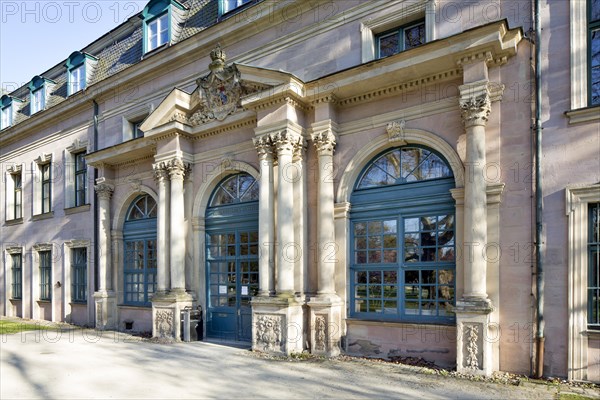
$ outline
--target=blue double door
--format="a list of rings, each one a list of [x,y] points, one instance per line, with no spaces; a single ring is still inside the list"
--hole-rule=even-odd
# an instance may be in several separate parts
[[[252,340],[252,313],[250,301],[258,292],[259,287],[258,266],[258,228],[253,224],[249,226],[225,229],[217,227],[207,230],[206,237],[208,306],[207,319],[207,336],[231,340],[248,341]]]

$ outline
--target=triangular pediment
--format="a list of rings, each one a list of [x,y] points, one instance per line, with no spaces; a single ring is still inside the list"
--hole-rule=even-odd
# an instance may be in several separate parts
[[[202,125],[227,124],[229,120],[235,120],[234,114],[245,111],[244,104],[248,104],[248,99],[253,101],[271,96],[284,88],[296,87],[302,90],[303,83],[290,73],[234,63],[227,66],[224,52],[218,47],[211,52],[210,73],[196,80],[196,87],[192,94],[175,87],[146,119],[141,126],[147,137],[162,131],[160,127],[174,122],[183,124],[188,127],[190,132],[200,129]]]

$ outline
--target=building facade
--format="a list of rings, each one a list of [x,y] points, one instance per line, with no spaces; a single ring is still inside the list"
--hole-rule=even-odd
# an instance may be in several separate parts
[[[599,287],[600,253],[599,3],[591,1],[450,1],[436,0],[276,2],[269,1],[151,0],[139,14],[1,99],[2,225],[1,309],[4,315],[74,323],[98,328],[150,332],[156,337],[180,339],[181,310],[202,306],[207,337],[250,342],[255,350],[285,354],[306,351],[330,356],[344,353],[378,357],[418,356],[465,372],[486,375],[498,370],[528,374],[533,371],[578,380],[600,381]]]

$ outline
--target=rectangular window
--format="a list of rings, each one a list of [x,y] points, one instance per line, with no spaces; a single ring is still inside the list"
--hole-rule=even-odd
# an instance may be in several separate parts
[[[70,93],[68,94],[73,94],[85,88],[86,83],[85,76],[85,65],[81,65],[69,71]]]
[[[377,58],[384,58],[398,53],[425,44],[426,35],[425,34],[425,21],[423,20],[409,24],[394,30],[385,32],[376,36]]]
[[[51,251],[41,251],[37,254],[39,254],[40,281],[40,300],[51,300],[52,291],[51,270]]]
[[[87,248],[76,248],[72,250],[72,287],[71,300],[74,302],[87,302]]]
[[[352,312],[379,318],[410,320],[438,319],[451,320],[453,315],[451,310],[455,301],[455,267],[454,214],[436,214],[402,218],[371,219],[353,222],[353,256],[351,280],[352,286]]]
[[[588,327],[595,329],[600,329],[600,203],[589,204],[589,211],[588,216],[589,220],[588,241],[588,262],[589,266],[588,273]]]
[[[22,299],[22,254],[12,254],[11,259],[12,263],[11,272],[12,281],[11,286],[12,291],[11,292],[12,299]]]
[[[148,40],[147,47],[147,51],[153,50],[163,45],[169,41],[169,30],[168,13],[166,13],[161,16],[155,19],[147,24],[148,34],[147,36]]]
[[[221,14],[224,14],[252,1],[253,0],[221,0]]]
[[[43,87],[31,93],[31,101],[30,108],[31,114],[37,113],[45,108],[44,88]]]
[[[40,166],[42,179],[41,190],[41,196],[42,206],[41,210],[42,214],[47,213],[51,211],[51,163],[45,164]]]
[[[4,129],[9,127],[13,124],[12,111],[12,106],[9,105],[9,106],[2,108],[1,113],[1,118],[0,129]]]
[[[14,213],[14,219],[18,219],[22,218],[22,177],[21,173],[12,175],[14,191],[13,197],[14,203],[13,201]]]
[[[588,3],[588,44],[589,66],[589,80],[590,84],[589,93],[589,97],[590,105],[600,105],[600,0],[590,0]]]
[[[125,266],[124,270],[125,286],[125,303],[135,305],[149,306],[152,294],[156,291],[157,279],[157,257],[156,240],[135,240],[135,241],[125,241]]]
[[[85,153],[83,152],[74,155],[75,162],[74,164],[75,172],[74,170],[75,182],[75,206],[77,207],[86,204],[87,182],[87,167],[85,159]]]

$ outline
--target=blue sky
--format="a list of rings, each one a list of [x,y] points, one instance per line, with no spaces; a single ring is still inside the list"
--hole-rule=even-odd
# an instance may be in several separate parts
[[[94,1],[60,0],[0,0],[0,88],[10,91],[30,81],[33,76],[41,74],[67,58],[73,51],[80,50],[110,30],[142,10],[149,0],[98,0]]]

